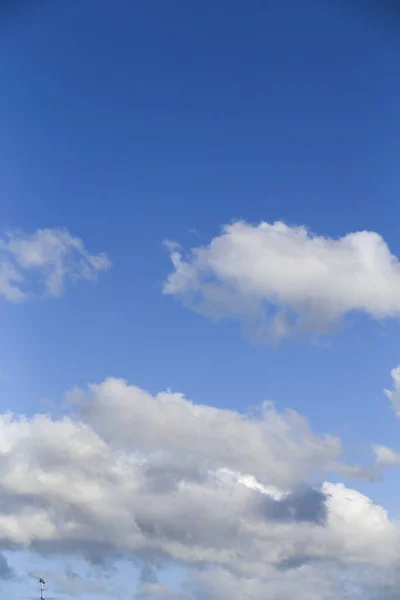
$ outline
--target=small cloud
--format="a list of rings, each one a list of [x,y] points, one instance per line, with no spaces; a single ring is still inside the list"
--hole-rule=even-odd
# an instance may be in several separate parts
[[[393,389],[391,390],[384,389],[384,392],[391,402],[394,410],[395,410],[396,416],[400,418],[400,365],[391,370],[391,376],[393,380]]]
[[[191,228],[187,231],[199,239],[201,239],[202,236],[200,234],[196,229],[192,228]]]
[[[400,464],[400,454],[396,452],[392,449],[386,446],[380,445],[374,445],[373,449],[376,461],[377,464],[389,466],[394,466]]]
[[[163,242],[164,247],[170,252],[173,252],[181,249],[181,245],[175,241],[166,239]]]
[[[39,229],[31,235],[21,232],[13,232],[0,239],[0,296],[11,302],[22,302],[32,298],[43,297],[55,298],[63,295],[67,281],[75,282],[79,280],[95,281],[99,273],[108,270],[112,265],[106,254],[102,253],[95,255],[89,253],[82,240],[72,235],[67,230],[53,229]]]

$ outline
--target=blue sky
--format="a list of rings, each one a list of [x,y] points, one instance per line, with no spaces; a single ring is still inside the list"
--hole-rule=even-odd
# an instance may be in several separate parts
[[[0,40],[0,93],[2,206],[0,224],[3,240],[9,231],[28,236],[41,229],[64,230],[82,240],[91,256],[105,252],[113,265],[93,281],[68,282],[58,298],[35,298],[19,303],[1,299],[0,322],[4,337],[0,355],[1,413],[11,410],[28,417],[48,410],[48,398],[59,405],[66,391],[115,376],[154,394],[171,388],[198,403],[245,413],[249,406],[272,400],[279,412],[289,407],[307,417],[316,435],[330,434],[341,437],[348,462],[369,465],[371,444],[381,444],[399,451],[399,424],[383,389],[392,387],[390,371],[400,363],[399,324],[392,310],[388,319],[375,319],[369,310],[349,311],[334,334],[287,336],[277,344],[256,343],[243,333],[241,319],[214,321],[182,305],[181,298],[162,293],[164,284],[173,269],[165,239],[178,241],[185,250],[209,246],[225,226],[239,219],[256,228],[261,221],[307,227],[313,235],[336,239],[363,230],[379,233],[394,256],[400,256],[398,225],[400,83],[397,74],[400,49],[396,36],[395,14],[391,19],[339,2],[318,1],[185,3],[88,0],[83,2],[39,2],[4,14]],[[398,476],[394,468],[378,483],[345,481],[388,509],[392,518],[398,518]],[[6,554],[22,581],[10,580],[3,588],[13,597],[30,592],[27,554]],[[61,571],[71,564],[84,573],[88,567],[76,557],[55,557],[43,559],[45,572]],[[128,598],[135,591],[126,584],[136,577],[125,564],[113,576]]]

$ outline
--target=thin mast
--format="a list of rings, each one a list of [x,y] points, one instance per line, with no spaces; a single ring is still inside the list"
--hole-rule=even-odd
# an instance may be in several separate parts
[[[41,600],[45,600],[44,589],[45,582],[42,577],[39,581],[40,583],[40,588],[41,594],[40,598]]]

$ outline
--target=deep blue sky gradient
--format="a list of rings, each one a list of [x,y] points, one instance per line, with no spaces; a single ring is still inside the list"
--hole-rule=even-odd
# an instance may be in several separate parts
[[[30,233],[39,227],[65,227],[83,239],[90,252],[106,251],[115,265],[95,286],[81,284],[57,301],[20,306],[0,303],[0,321],[3,343],[0,347],[0,366],[4,376],[0,407],[30,414],[41,409],[43,396],[59,400],[66,389],[116,375],[155,392],[169,387],[203,403],[245,411],[248,405],[272,399],[280,409],[289,406],[308,416],[315,429],[341,435],[358,458],[371,441],[399,447],[399,427],[381,390],[390,385],[390,369],[400,362],[399,324],[376,324],[363,317],[349,317],[349,326],[332,338],[330,348],[286,340],[278,350],[244,341],[237,323],[210,324],[160,293],[171,267],[162,240],[175,239],[187,247],[208,243],[223,225],[238,217],[251,222],[282,220],[291,224],[303,224],[319,235],[337,236],[364,228],[379,232],[400,257],[399,219],[400,93],[400,48],[395,15],[386,19],[362,10],[359,4],[320,0],[186,2],[182,0],[134,2],[130,0],[62,0],[58,2],[38,2],[3,17],[0,33],[0,120],[1,230],[20,228]],[[398,514],[396,476],[390,475],[382,487],[360,486]]]
[[[383,234],[394,253],[400,254],[397,231],[400,129],[398,114],[400,83],[397,73],[400,46],[385,23],[375,22],[359,10],[334,1],[238,2],[195,3],[154,1],[143,3],[90,1],[41,3],[13,14],[4,23],[0,41],[2,206],[0,227],[32,231],[38,227],[65,227],[83,239],[91,251],[107,251],[115,266],[96,288],[82,286],[59,302],[22,307],[3,305],[4,327],[13,342],[5,351],[5,371],[23,369],[17,383],[16,408],[24,410],[36,396],[59,394],[73,384],[117,374],[155,391],[168,386],[186,392],[196,400],[244,409],[249,404],[268,398],[311,414],[317,427],[338,431],[344,421],[357,415],[364,389],[369,400],[363,399],[366,422],[357,423],[360,435],[377,433],[376,417],[384,410],[380,390],[397,358],[398,325],[390,324],[390,329],[358,320],[361,342],[353,335],[336,338],[331,351],[289,343],[278,351],[244,344],[237,326],[209,324],[160,295],[162,283],[169,271],[169,259],[160,242],[165,238],[177,239],[188,247],[206,242],[234,217],[252,221],[282,219],[289,223],[304,224],[318,234],[335,236],[367,228]]]

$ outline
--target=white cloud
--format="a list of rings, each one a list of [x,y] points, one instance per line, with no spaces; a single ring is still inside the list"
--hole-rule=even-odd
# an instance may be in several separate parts
[[[82,240],[64,230],[54,229],[40,229],[30,235],[21,232],[9,234],[0,241],[0,295],[12,302],[20,302],[38,296],[58,297],[63,294],[65,286],[67,280],[76,281],[81,279],[95,281],[99,272],[110,268],[111,263],[105,254],[92,255],[87,251]]]
[[[190,402],[182,394],[166,392],[153,396],[140,388],[129,386],[122,380],[111,378],[98,385],[90,385],[86,393],[81,390],[75,390],[66,395],[69,402],[78,403],[83,417],[110,443],[121,448],[129,447],[133,440],[137,449],[144,453],[167,450],[174,459],[184,456],[189,466],[192,459],[201,469],[213,469],[223,467],[232,467],[244,472],[250,472],[265,482],[286,486],[304,480],[311,472],[342,469],[339,459],[341,451],[340,439],[327,435],[319,439],[312,433],[306,420],[294,411],[288,410],[282,414],[277,412],[270,403],[264,403],[260,408],[259,418],[254,418],[229,410],[223,410]]]
[[[95,561],[115,553],[158,565],[174,562],[186,567],[190,585],[202,599],[218,600],[233,597],[263,599],[266,594],[284,600],[295,595],[304,598],[334,598],[345,589],[350,579],[365,591],[364,579],[356,574],[366,568],[381,578],[383,571],[395,574],[400,566],[400,537],[397,525],[390,520],[385,510],[363,495],[340,484],[316,484],[315,473],[336,468],[340,452],[340,440],[313,435],[305,420],[293,412],[278,413],[270,404],[263,408],[257,418],[189,402],[181,395],[168,392],[155,396],[119,380],[109,379],[101,384],[69,393],[73,413],[59,420],[44,414],[29,418],[5,414],[0,417],[0,549],[27,548],[45,553],[82,554]],[[144,579],[138,592],[144,598],[186,598],[153,578]],[[73,591],[88,584],[70,576],[62,582]]]
[[[400,264],[380,235],[367,231],[351,233],[337,239],[313,235],[304,227],[292,227],[280,222],[270,223],[262,222],[257,227],[240,221],[227,226],[206,246],[192,249],[186,258],[175,248],[170,249],[174,269],[165,283],[163,292],[177,298],[194,310],[215,318],[241,318],[248,327],[256,328],[258,335],[274,338],[307,331],[326,332],[351,311],[361,311],[377,319],[400,316]]]
[[[384,390],[385,395],[389,398],[396,413],[396,416],[400,418],[400,366],[399,366],[391,370],[391,374],[393,381],[393,390]]]
[[[396,452],[392,449],[386,446],[379,445],[375,445],[373,448],[376,458],[376,462],[381,465],[394,466],[400,464],[400,454]]]

